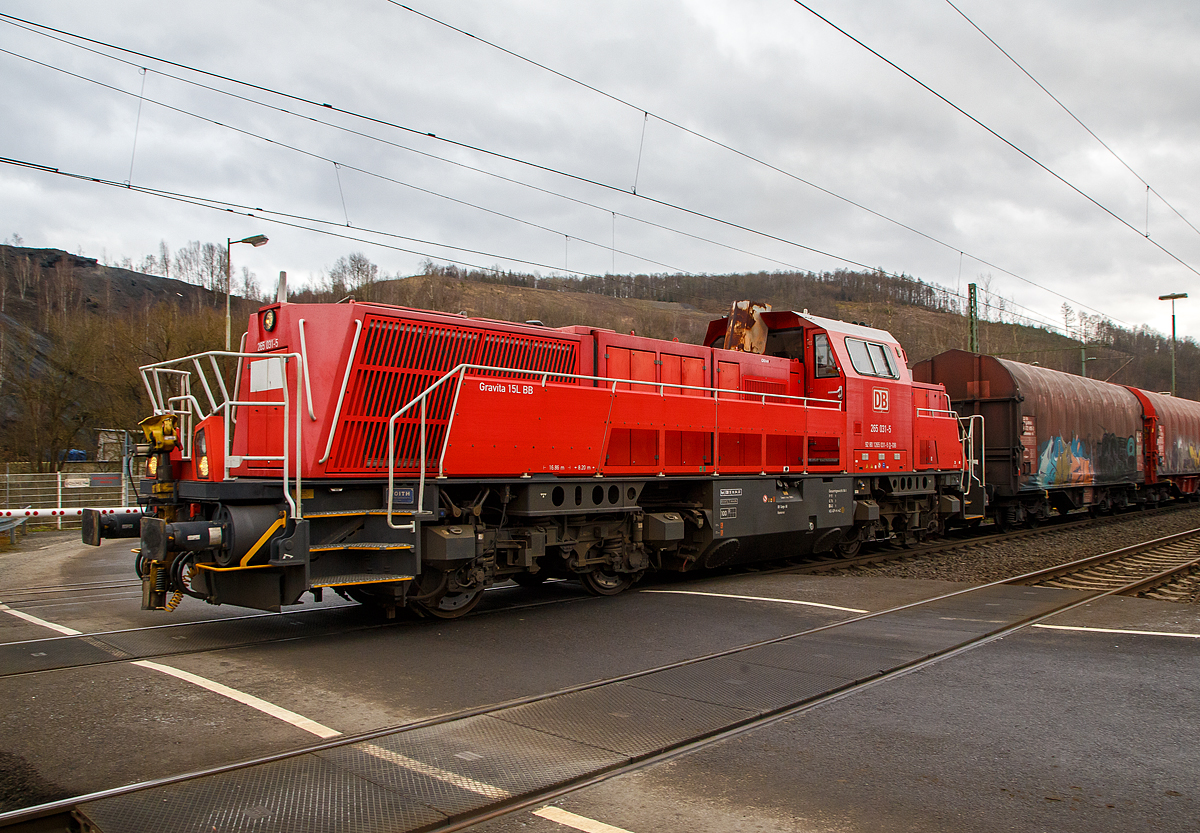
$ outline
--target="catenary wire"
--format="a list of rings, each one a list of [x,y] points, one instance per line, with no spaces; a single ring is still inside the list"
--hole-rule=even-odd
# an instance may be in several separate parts
[[[800,0],[791,0],[796,4],[829,26],[881,60],[997,139],[1113,218],[1146,240],[1176,262],[1199,277],[1200,272],[1195,268],[1152,238],[1142,234],[1136,227],[1029,153],[901,67]]]
[[[705,219],[835,260],[864,269],[873,269],[868,265],[858,261],[743,225],[661,200],[638,195],[638,198],[694,216]],[[323,161],[338,164],[344,168],[351,169],[408,187],[416,187],[377,173],[342,163],[336,163],[333,159],[301,149],[291,145],[186,111],[153,99],[144,99],[150,102],[179,113],[203,120],[211,124],[255,138],[286,149],[292,150]],[[0,48],[2,52],[108,89],[127,96],[134,94],[119,88],[12,52]],[[592,184],[626,193],[621,189],[591,180],[583,180]],[[637,255],[630,255],[657,265],[666,265]],[[608,249],[608,247],[589,241],[585,241],[599,248]],[[551,230],[553,233],[566,236],[565,233]],[[512,219],[517,220],[509,215],[501,215]],[[569,174],[562,174],[566,176],[574,176]]]
[[[345,227],[341,222],[283,212],[200,196],[137,185],[63,170],[59,168],[23,160],[0,157],[0,163],[151,196],[206,209],[247,217],[282,226],[429,258],[437,257],[442,260],[486,272],[501,274],[502,270],[458,259],[407,248],[304,224],[313,223],[340,229]],[[569,273],[584,277],[601,278],[604,276],[573,270],[567,270],[500,254],[463,249],[431,241],[423,241],[377,230],[352,227],[363,233],[424,243],[438,247],[484,255],[502,260]],[[1051,329],[1059,329],[1055,324],[1013,312],[1011,308],[999,306],[983,301],[979,306],[996,312],[999,319],[1006,315],[1036,326]],[[923,284],[936,293],[964,300],[962,295],[933,284]],[[727,285],[711,276],[698,274],[696,277]],[[886,276],[903,279],[905,277],[880,271]]]
[[[1135,169],[1101,138],[1055,95],[1048,89],[1021,64],[951,0],[945,1],[972,27],[990,43],[1076,122],[1110,154],[1151,192],[1160,199],[1174,214],[1194,231],[1200,234],[1200,230],[1190,221],[1169,201],[1158,191],[1151,186]],[[1149,236],[1148,231],[1144,236]]]
[[[567,234],[552,228],[440,193],[367,169],[335,160],[331,158],[282,141],[204,116],[106,83],[0,47],[0,54],[6,54],[123,95],[138,98],[140,104],[146,102],[168,110],[314,159],[333,164],[336,172],[339,168],[353,171],[519,223],[559,236]],[[630,252],[618,249],[619,254],[679,272],[692,274],[686,270]],[[575,235],[571,235],[577,240],[607,251],[610,247]],[[342,198],[343,212],[345,207],[343,194]],[[346,226],[352,226],[347,217]],[[338,185],[341,193],[340,175]]]
[[[642,200],[690,215],[790,245],[864,269],[873,269],[874,267],[710,215],[641,194],[632,194],[627,189],[470,144],[300,96],[180,63],[6,14],[0,12],[0,19],[23,24],[189,71],[348,116],[415,135],[425,136],[446,144],[486,155],[604,189],[630,195]],[[1100,315],[1110,320],[1129,326],[1128,323],[977,256],[966,254],[975,261]],[[960,249],[930,237],[935,242],[964,254]],[[781,173],[797,178],[792,173],[779,169]],[[663,119],[664,123],[680,126],[669,120]],[[731,152],[742,153],[730,147]]]
[[[382,247],[431,259],[435,256],[425,251],[419,251],[321,229],[312,228],[277,218],[283,217],[342,228],[347,228],[343,222],[291,214],[214,199],[123,182],[63,170],[57,167],[22,160],[0,157],[0,163],[57,175],[67,178],[99,184],[228,213],[233,213],[273,223]],[[603,277],[593,273],[564,269],[551,265],[495,253],[468,249],[432,241],[428,241],[396,234],[351,226],[358,231],[467,253],[480,255],[561,273],[565,272],[583,277]],[[436,256],[452,263],[498,274],[498,269],[455,259]]]
[[[489,177],[510,184],[564,200],[649,227],[777,264],[798,271],[806,271],[798,265],[677,228],[609,208],[583,199],[519,180],[460,161],[441,156],[348,127],[296,112],[210,85],[160,70],[143,67],[139,64],[33,28],[37,24],[23,25],[12,20],[5,20],[9,25],[145,72],[153,72],[157,75],[295,118],[314,123],[342,132]],[[442,198],[557,234],[564,233],[518,218],[390,178],[392,182]],[[615,250],[620,253],[658,265],[663,265],[638,255]],[[36,63],[42,62],[9,51],[13,56]],[[41,64],[57,71],[71,73],[48,64]],[[583,240],[601,248],[611,250],[612,246],[604,246]]]
[[[388,3],[531,65],[602,96],[688,134],[801,183],[955,252],[965,254],[960,248],[856,201],[821,186],[794,173],[654,112],[565,73],[396,0],[384,0]],[[967,255],[981,264],[1092,311],[1119,323],[1128,324],[1101,311],[1015,273],[1011,272],[974,255]]]

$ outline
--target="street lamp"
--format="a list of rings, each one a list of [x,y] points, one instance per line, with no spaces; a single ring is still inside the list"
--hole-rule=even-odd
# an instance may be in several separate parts
[[[226,347],[227,353],[229,348],[229,295],[233,288],[232,280],[233,274],[233,267],[229,262],[229,251],[236,242],[246,242],[255,248],[266,245],[266,235],[262,234],[258,234],[244,240],[231,240],[226,237]]]
[[[1174,304],[1176,299],[1184,299],[1188,297],[1187,293],[1176,293],[1159,296],[1159,300],[1171,300],[1172,320],[1171,343],[1171,392],[1172,396],[1176,396],[1176,324]]]

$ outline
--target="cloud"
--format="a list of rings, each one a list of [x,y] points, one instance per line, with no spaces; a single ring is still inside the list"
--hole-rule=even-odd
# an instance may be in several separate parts
[[[1169,311],[1156,295],[1191,288],[1197,275],[1153,246],[1156,241],[1192,266],[1200,264],[1200,237],[1134,177],[946,3],[819,2],[814,8],[1064,177],[1133,226],[1127,227],[873,55],[793,3],[776,0],[491,0],[450,0],[414,6],[630,103],[632,108],[380,0],[341,3],[159,3],[125,0],[99,6],[77,0],[47,5],[17,0],[8,13],[411,127],[407,132],[177,70],[168,70],[302,115],[298,118],[166,78],[148,61],[145,96],[220,123],[222,127],[146,102],[138,118],[139,70],[3,24],[0,47],[111,85],[124,94],[1,54],[8,101],[0,154],[120,181],[128,179],[136,124],[133,182],[484,251],[458,258],[483,265],[521,260],[581,270],[730,272],[780,267],[835,269],[840,262],[774,238],[954,287],[990,273],[995,290],[1057,322],[1062,299],[1003,274],[1006,269],[1129,323],[1169,329]],[[1191,221],[1200,225],[1190,186],[1200,172],[1196,84],[1200,14],[1183,0],[987,4],[956,2]],[[388,272],[411,273],[423,258],[25,170],[0,171],[0,232],[19,232],[29,243],[137,258],[159,246],[267,232],[272,244],[236,256],[265,279],[283,268],[299,278],[319,273],[348,251],[362,249]],[[418,135],[427,132],[609,185],[602,188]],[[655,116],[676,122],[832,191],[836,197],[675,128]],[[619,193],[637,183],[637,193],[761,231],[756,235]],[[587,202],[587,206],[413,153],[435,154]],[[744,253],[641,224],[624,213],[750,252]],[[1200,313],[1179,304],[1181,334],[1200,332]],[[404,150],[316,123],[311,116],[410,148]],[[445,247],[392,242],[437,257],[454,256]]]

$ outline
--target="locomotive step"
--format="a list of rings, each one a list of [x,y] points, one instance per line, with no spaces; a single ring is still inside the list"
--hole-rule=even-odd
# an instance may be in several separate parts
[[[415,547],[411,544],[392,542],[355,542],[346,544],[330,545],[319,545],[310,547],[310,552],[329,552],[349,550],[378,552],[386,551],[411,550]]]
[[[414,576],[409,575],[364,573],[362,574],[353,574],[319,577],[312,580],[311,586],[315,588],[322,587],[333,587],[366,584],[374,584],[413,580]]]

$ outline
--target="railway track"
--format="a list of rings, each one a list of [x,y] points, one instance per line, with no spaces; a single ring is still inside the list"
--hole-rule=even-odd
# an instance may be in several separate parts
[[[1194,593],[1200,576],[1200,528],[1062,565],[1023,577],[1020,583],[1036,586],[1137,595],[1148,595],[1161,592],[1169,599]]]
[[[981,548],[989,545],[1045,536],[1108,525],[1119,525],[1124,522],[1152,517],[1156,515],[1167,515],[1195,507],[1192,503],[1181,502],[1177,504],[1138,512],[1097,518],[1089,517],[1067,516],[1056,518],[1035,527],[996,533],[991,526],[959,531],[954,535],[928,543],[905,548],[882,546],[874,551],[851,557],[822,557],[787,567],[779,568],[779,572],[813,573],[836,573],[858,567],[869,567],[889,563],[919,559],[952,551]]]

